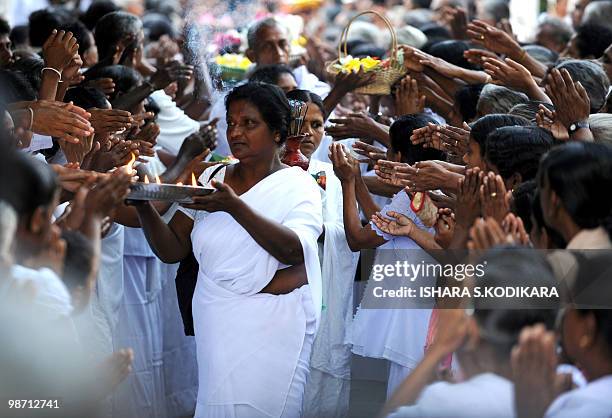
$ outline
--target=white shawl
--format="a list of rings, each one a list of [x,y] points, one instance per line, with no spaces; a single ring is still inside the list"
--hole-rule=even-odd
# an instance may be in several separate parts
[[[199,389],[196,416],[207,416],[207,405],[226,405],[247,404],[271,416],[281,416],[302,347],[309,317],[315,314],[318,322],[321,308],[321,278],[316,241],[322,231],[321,197],[314,179],[300,168],[294,167],[278,171],[268,176],[239,197],[254,210],[292,230],[298,235],[302,245],[309,284],[286,295],[276,295],[258,293],[267,285],[278,270],[285,267],[264,249],[226,212],[205,213],[200,211],[194,214],[194,227],[191,235],[194,254],[200,265],[197,284],[192,305],[198,357],[199,377]],[[205,171],[200,178],[201,183],[206,183],[215,166]]]

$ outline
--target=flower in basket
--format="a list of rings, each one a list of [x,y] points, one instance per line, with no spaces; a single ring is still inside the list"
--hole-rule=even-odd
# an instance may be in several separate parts
[[[362,67],[365,72],[375,71],[381,68],[382,64],[381,60],[377,58],[368,57],[362,58],[355,58],[350,55],[346,55],[348,56],[339,59],[338,63],[334,64],[334,68],[340,72],[358,72]]]
[[[222,55],[215,56],[215,63],[220,66],[227,68],[237,69],[241,70],[246,71],[252,63],[246,56],[239,54],[226,54]]]
[[[229,54],[219,55],[215,57],[214,62],[218,69],[214,72],[220,75],[221,79],[228,81],[234,81],[243,79],[247,70],[252,63],[248,58],[240,54],[235,54],[227,53]]]

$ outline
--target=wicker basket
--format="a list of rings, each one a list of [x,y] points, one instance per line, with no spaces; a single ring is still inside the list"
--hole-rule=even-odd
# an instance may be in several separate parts
[[[352,18],[342,32],[338,46],[338,59],[328,63],[326,69],[329,74],[335,75],[339,73],[333,66],[338,63],[341,58],[347,56],[347,46],[348,34],[351,24],[359,17],[366,14],[374,14],[383,20],[389,29],[391,36],[390,65],[386,68],[375,71],[376,76],[373,82],[354,91],[357,93],[371,95],[389,95],[391,92],[391,87],[408,72],[403,65],[397,61],[398,47],[396,33],[389,20],[384,16],[372,10],[368,10],[360,13]]]

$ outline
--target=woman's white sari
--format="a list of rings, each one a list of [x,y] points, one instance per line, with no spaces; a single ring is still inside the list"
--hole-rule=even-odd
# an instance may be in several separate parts
[[[317,239],[322,232],[322,213],[319,187],[311,176],[298,167],[280,170],[268,176],[239,197],[258,213],[291,229],[298,235],[302,246],[309,284],[286,295],[278,296],[259,292],[269,283],[278,270],[286,267],[259,245],[231,215],[225,212],[183,211],[195,220],[191,236],[194,254],[200,266],[192,304],[199,370],[199,387],[196,417],[225,416],[298,416],[301,412],[301,396],[295,397],[294,379],[303,350],[309,350],[314,338],[314,328],[321,312],[321,276],[318,257]],[[202,174],[199,182],[206,183],[215,167],[211,167]]]

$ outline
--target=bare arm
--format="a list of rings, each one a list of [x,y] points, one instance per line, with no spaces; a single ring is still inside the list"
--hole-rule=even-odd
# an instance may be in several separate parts
[[[191,243],[190,234],[193,227],[193,220],[181,212],[176,212],[169,224],[166,224],[152,204],[146,201],[143,205],[136,206],[139,220],[146,238],[157,257],[165,263],[174,263],[186,258],[191,250]]]
[[[346,236],[349,247],[352,251],[357,251],[368,248],[376,248],[384,244],[387,241],[371,229],[370,225],[362,226],[357,208],[356,201],[355,185],[354,181],[342,182],[343,198],[343,218]]]

